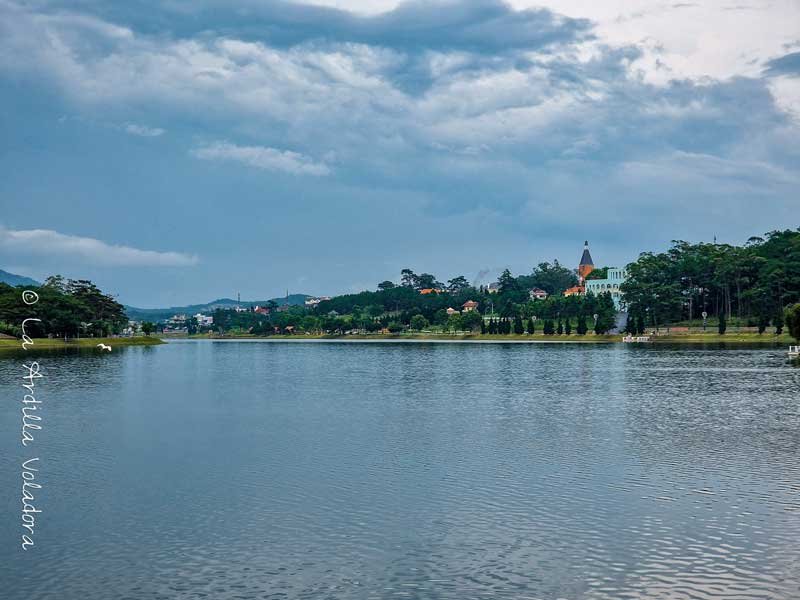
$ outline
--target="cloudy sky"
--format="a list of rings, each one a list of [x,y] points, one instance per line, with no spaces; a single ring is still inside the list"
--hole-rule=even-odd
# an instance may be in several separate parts
[[[91,278],[128,305],[163,306],[234,296],[263,299],[289,291],[323,295],[370,288],[406,267],[440,276],[490,277],[506,266],[520,274],[544,259],[574,265],[587,238],[597,264],[622,265],[644,250],[665,248],[672,239],[742,242],[753,234],[800,225],[800,8],[798,0],[696,2],[540,0],[423,0],[318,0],[16,1],[0,0],[0,268],[41,279],[52,273]]]

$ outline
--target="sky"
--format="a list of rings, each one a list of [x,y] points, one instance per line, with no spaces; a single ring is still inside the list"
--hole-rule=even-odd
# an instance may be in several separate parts
[[[800,226],[800,8],[797,0],[688,2],[543,0],[369,0],[16,1],[0,0],[0,268],[42,280],[52,274],[91,279],[125,303],[142,307],[172,306],[229,297],[263,299],[287,293],[336,294],[368,289],[408,268],[446,280],[460,274],[477,283],[493,280],[504,267],[523,275],[543,260],[576,266],[586,239],[596,264],[623,266],[644,251],[662,251],[675,239],[743,243],[752,235]]]

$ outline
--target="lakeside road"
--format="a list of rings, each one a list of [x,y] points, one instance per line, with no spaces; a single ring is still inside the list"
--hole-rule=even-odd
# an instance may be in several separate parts
[[[118,346],[145,346],[164,344],[163,340],[157,337],[140,336],[131,338],[85,338],[65,340],[61,338],[34,338],[29,350],[72,348],[96,348],[98,344],[105,344],[113,347]],[[22,348],[22,340],[18,339],[0,339],[0,351],[19,350]]]

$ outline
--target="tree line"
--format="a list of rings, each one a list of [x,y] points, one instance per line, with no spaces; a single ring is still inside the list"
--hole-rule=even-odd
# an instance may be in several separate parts
[[[508,269],[499,276],[495,290],[483,285],[470,284],[464,276],[457,276],[443,283],[434,275],[427,273],[417,274],[410,269],[402,269],[398,283],[386,280],[379,283],[376,290],[338,296],[319,303],[316,308],[288,307],[281,311],[272,310],[269,315],[231,310],[215,310],[213,330],[220,332],[247,332],[258,335],[288,332],[341,332],[355,330],[370,332],[385,330],[396,332],[407,330],[469,331],[495,334],[530,333],[537,331],[547,334],[605,333],[614,327],[616,312],[610,295],[564,297],[561,292],[577,283],[576,274],[555,261],[539,263],[529,274],[514,277]],[[536,287],[544,290],[551,295],[543,300],[531,300],[529,290]],[[462,310],[467,301],[478,302],[477,310]]]
[[[0,283],[0,332],[17,337],[22,336],[21,325],[24,319],[39,319],[39,321],[29,321],[26,327],[26,334],[32,337],[44,337],[49,335],[63,337],[95,336],[100,337],[118,333],[126,326],[128,320],[123,306],[111,296],[103,292],[92,281],[66,279],[57,275],[48,278],[42,286],[15,287]],[[34,291],[40,299],[30,306],[21,301],[22,290]]]
[[[712,243],[691,244],[684,241],[674,241],[668,251],[660,253],[645,252],[627,267],[628,279],[621,287],[630,314],[648,326],[657,327],[684,322],[695,323],[704,318],[725,324],[735,319],[741,324],[756,326],[762,331],[770,324],[780,330],[784,327],[786,307],[800,302],[800,229],[768,232],[764,237],[752,237],[742,246]]]

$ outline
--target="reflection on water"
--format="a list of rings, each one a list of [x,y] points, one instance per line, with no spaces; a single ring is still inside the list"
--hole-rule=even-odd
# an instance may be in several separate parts
[[[592,598],[800,598],[800,371],[788,365],[781,349],[718,349],[573,345],[307,344],[175,342],[159,347],[115,349],[114,353],[48,354],[40,359],[47,374],[37,391],[46,417],[38,448],[43,466],[42,514],[35,552],[19,550],[19,412],[20,357],[0,360],[4,409],[0,415],[3,515],[0,524],[0,577],[5,598],[107,599],[112,598]]]

